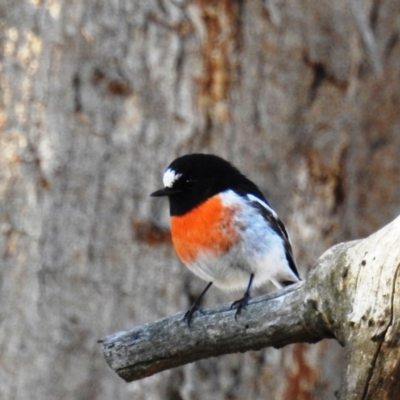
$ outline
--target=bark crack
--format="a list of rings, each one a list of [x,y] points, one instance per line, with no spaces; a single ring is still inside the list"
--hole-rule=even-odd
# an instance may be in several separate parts
[[[395,272],[393,281],[392,286],[391,304],[390,311],[390,316],[389,321],[386,327],[383,331],[381,335],[379,335],[380,340],[377,348],[371,363],[370,369],[369,369],[363,393],[361,397],[361,400],[367,399],[368,393],[375,369],[378,358],[381,351],[382,346],[385,341],[387,332],[392,325],[394,317],[393,318],[394,310],[394,303],[396,288],[396,283],[397,279],[400,269],[400,263],[398,265]]]
[[[101,206],[103,202],[103,197],[106,177],[109,158],[111,153],[110,149],[111,145],[110,135],[108,132],[105,136],[105,150],[98,165],[98,179],[95,197],[94,200],[94,218],[90,228],[89,239],[87,250],[88,258],[92,262],[94,258],[94,243],[96,242],[98,219],[99,221],[98,214],[100,211]]]

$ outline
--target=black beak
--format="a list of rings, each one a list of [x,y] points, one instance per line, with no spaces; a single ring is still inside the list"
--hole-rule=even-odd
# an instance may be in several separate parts
[[[173,194],[173,190],[170,188],[166,187],[166,188],[161,189],[150,194],[151,197],[156,197],[171,196],[169,195]]]

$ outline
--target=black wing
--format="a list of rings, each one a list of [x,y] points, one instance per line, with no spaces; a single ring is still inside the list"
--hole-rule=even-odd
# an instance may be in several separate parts
[[[269,224],[274,231],[283,239],[286,257],[289,265],[294,274],[300,279],[294,260],[293,253],[290,241],[289,236],[284,225],[280,219],[278,218],[276,214],[269,205],[264,199],[259,201],[253,200],[247,196],[253,206],[259,210],[261,214]],[[261,203],[261,202],[266,203],[267,207]],[[258,197],[253,195],[253,197]]]

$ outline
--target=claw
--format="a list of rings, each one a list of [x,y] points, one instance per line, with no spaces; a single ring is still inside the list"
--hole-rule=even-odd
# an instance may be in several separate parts
[[[231,310],[232,309],[237,306],[237,309],[235,315],[235,320],[237,320],[238,315],[241,313],[242,309],[246,309],[246,306],[251,298],[250,296],[250,292],[254,277],[254,274],[252,273],[249,280],[248,286],[244,295],[243,298],[233,302],[231,306]]]
[[[189,328],[190,328],[193,315],[196,311],[200,311],[203,315],[204,314],[202,310],[200,308],[200,304],[201,300],[212,284],[212,282],[209,282],[205,289],[203,291],[190,308],[185,314],[183,320],[185,323],[186,321]]]
[[[196,311],[200,311],[203,314],[202,310],[200,309],[199,304],[195,303],[185,314],[183,319],[184,323],[185,321],[190,329],[191,325],[191,323],[193,316],[193,315]]]
[[[248,294],[244,294],[246,295],[242,298],[233,302],[231,306],[231,309],[237,307],[237,309],[235,315],[235,319],[236,321],[239,314],[240,316],[241,311],[246,309],[246,307],[248,303],[251,298]]]

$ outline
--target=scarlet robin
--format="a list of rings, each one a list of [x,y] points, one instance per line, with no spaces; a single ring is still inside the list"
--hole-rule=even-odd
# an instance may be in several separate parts
[[[156,197],[168,196],[170,209],[172,241],[177,254],[183,263],[195,274],[209,283],[185,315],[189,327],[194,313],[198,309],[202,298],[212,284],[224,290],[245,290],[244,296],[231,305],[237,308],[235,318],[239,315],[249,301],[251,288],[261,286],[269,281],[279,288],[292,284],[300,280],[294,260],[289,236],[283,224],[258,187],[231,164],[218,156],[205,154],[189,154],[175,159],[164,172],[163,178],[164,188],[151,194]]]

